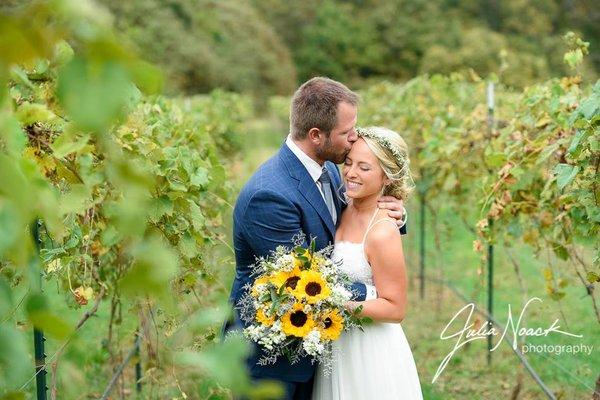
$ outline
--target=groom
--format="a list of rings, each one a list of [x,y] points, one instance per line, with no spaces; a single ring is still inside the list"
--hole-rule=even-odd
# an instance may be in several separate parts
[[[236,259],[236,273],[230,297],[231,303],[235,305],[244,294],[243,286],[253,281],[250,265],[254,263],[257,257],[266,257],[279,245],[292,247],[292,236],[302,232],[306,235],[305,247],[312,237],[316,238],[316,249],[320,250],[334,242],[335,231],[344,206],[341,200],[342,180],[336,164],[342,163],[358,137],[356,131],[358,96],[341,83],[326,78],[318,77],[305,82],[294,94],[290,114],[290,134],[277,154],[260,166],[241,191],[234,210],[234,243]],[[285,388],[285,400],[310,399],[316,364],[312,364],[307,356],[293,365],[284,357],[280,357],[275,364],[257,365],[262,354],[259,346],[254,346],[254,353],[246,361],[252,380],[273,379],[279,381]],[[398,220],[402,217],[402,202],[392,197],[384,197],[380,203],[380,207],[389,209],[389,215]],[[375,287],[355,283],[352,291],[360,293],[354,300],[360,301],[376,297]],[[241,329],[244,325],[236,314],[234,320],[226,329]]]

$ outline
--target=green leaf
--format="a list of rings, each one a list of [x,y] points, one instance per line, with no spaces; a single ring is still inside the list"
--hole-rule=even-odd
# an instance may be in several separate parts
[[[552,291],[550,294],[551,299],[556,301],[560,300],[565,297],[566,293],[564,292],[556,291]]]
[[[580,167],[562,163],[557,165],[554,169],[554,173],[557,174],[557,182],[558,188],[562,190],[565,187],[573,180],[579,171]]]
[[[191,175],[190,179],[190,183],[195,186],[202,187],[209,183],[209,174],[207,169],[202,167],[198,167],[195,172]]]
[[[62,158],[71,153],[76,152],[84,148],[87,144],[91,135],[85,134],[78,135],[74,128],[69,124],[69,128],[65,129],[61,135],[52,143],[51,147],[53,151],[53,155],[58,158]]]
[[[158,222],[164,215],[171,216],[173,215],[174,205],[173,201],[166,196],[162,196],[160,197],[152,199],[152,204],[149,208],[149,216],[153,222]]]
[[[543,149],[538,158],[536,162],[537,164],[541,164],[560,147],[558,143],[554,143]]]
[[[124,278],[120,282],[120,287],[123,293],[131,297],[151,295],[164,299],[168,299],[171,278],[172,280],[177,272],[178,262],[177,255],[170,249],[157,237],[153,237],[137,245],[132,252],[133,260],[133,264],[131,268]]]
[[[2,389],[17,389],[20,384],[26,380],[27,376],[31,374],[32,368],[29,359],[29,354],[26,343],[24,341],[24,335],[8,324],[0,324],[0,375],[4,376],[3,382],[7,382],[7,387]]]
[[[554,252],[559,258],[563,260],[567,260],[569,257],[569,253],[566,247],[559,243],[553,241],[552,246]]]
[[[571,68],[575,68],[577,66],[582,62],[583,58],[583,54],[581,49],[578,48],[574,50],[567,52],[564,56],[564,60]]]
[[[193,200],[189,200],[190,214],[191,218],[191,222],[195,230],[198,231],[205,227],[205,222],[206,224],[205,218],[200,208]]]
[[[157,94],[163,89],[163,78],[160,69],[144,61],[139,60],[128,67],[136,85],[146,94]]]
[[[188,234],[184,234],[180,239],[178,245],[179,250],[182,256],[189,259],[196,257],[199,253],[199,248],[194,239]]]
[[[19,158],[12,158],[0,153],[0,182],[3,182],[0,186],[0,193],[12,200],[15,211],[23,215],[30,215],[35,197],[29,180],[23,172],[22,166],[27,162]]]
[[[19,106],[15,115],[23,126],[28,126],[36,122],[47,122],[52,120],[56,118],[55,114],[51,111],[43,104],[25,102]]]
[[[174,191],[187,192],[188,190],[188,188],[184,183],[177,181],[169,179],[169,185],[170,189]]]
[[[59,208],[58,212],[62,215],[73,213],[82,215],[89,207],[92,201],[91,194],[91,190],[83,184],[73,184],[70,191],[61,196],[59,202]]]
[[[177,363],[184,366],[199,367],[207,374],[213,377],[224,386],[236,392],[242,391],[247,389],[249,384],[244,361],[248,353],[249,349],[247,342],[240,336],[230,336],[225,342],[211,345],[200,352],[184,351],[175,355],[175,359]]]
[[[27,143],[26,135],[22,130],[18,120],[17,120],[11,115],[7,113],[0,113],[0,147],[2,142],[4,142],[6,146],[6,150],[10,153],[16,155],[22,153]]]
[[[74,56],[74,51],[70,45],[66,41],[62,40],[55,45],[54,53],[52,61],[55,66],[62,66],[66,64],[72,60]]]
[[[128,99],[131,92],[131,83],[123,66],[111,61],[92,63],[77,57],[64,66],[59,75],[57,94],[68,115],[83,129],[98,132],[103,132],[119,118],[123,116]]]
[[[219,307],[204,308],[191,316],[186,324],[191,329],[197,331],[220,325],[221,325],[230,314],[231,313],[228,305],[223,305]]]
[[[27,75],[27,74],[24,69],[18,66],[13,66],[10,71],[10,76],[15,82],[24,86],[32,90],[35,90],[35,87]]]
[[[4,320],[12,310],[13,305],[12,292],[10,287],[4,278],[0,275],[0,321]]]
[[[29,296],[26,303],[26,310],[28,318],[33,325],[37,328],[44,331],[49,336],[58,339],[65,339],[72,331],[68,324],[61,318],[51,312],[47,304],[46,298],[42,294],[34,293]]]
[[[587,132],[583,130],[577,130],[575,134],[567,151],[569,155],[574,155],[578,149],[581,142],[585,135],[586,136],[587,136]]]
[[[107,247],[111,247],[117,243],[121,240],[121,236],[114,225],[110,225],[101,233],[100,238],[100,240],[103,246]]]
[[[586,277],[588,282],[591,283],[600,282],[600,275],[592,271],[588,271],[587,275]]]
[[[485,156],[486,163],[491,167],[496,168],[494,167],[499,167],[503,166],[506,162],[506,158],[505,154],[500,152],[496,152]]]
[[[592,95],[579,105],[578,111],[583,115],[586,120],[591,120],[594,115],[597,114],[600,107],[600,96]]]
[[[10,201],[0,202],[0,259],[2,259],[5,252],[10,249],[23,234],[22,223],[20,216],[17,212],[17,210]]]

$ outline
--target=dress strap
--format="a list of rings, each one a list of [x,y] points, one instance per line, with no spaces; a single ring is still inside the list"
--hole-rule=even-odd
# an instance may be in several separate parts
[[[364,245],[367,235],[373,226],[374,226],[378,223],[384,221],[388,221],[392,222],[397,227],[396,222],[393,218],[385,217],[374,222],[375,218],[376,217],[379,210],[379,208],[377,208],[373,216],[370,221],[363,237],[362,243],[364,247]]]

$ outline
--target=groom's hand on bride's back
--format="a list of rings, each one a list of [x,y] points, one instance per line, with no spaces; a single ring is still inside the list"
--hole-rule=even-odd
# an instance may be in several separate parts
[[[383,196],[379,198],[378,203],[379,208],[388,210],[388,216],[396,221],[397,226],[400,228],[400,234],[406,234],[406,210],[404,207],[403,201],[392,196]]]

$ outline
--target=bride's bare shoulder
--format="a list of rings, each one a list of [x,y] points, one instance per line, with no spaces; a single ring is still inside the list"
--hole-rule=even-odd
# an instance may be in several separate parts
[[[383,209],[380,209],[377,214],[369,230],[366,238],[367,242],[374,244],[380,243],[385,244],[386,242],[391,243],[390,241],[399,241],[401,237],[396,221],[388,216],[387,210]]]

